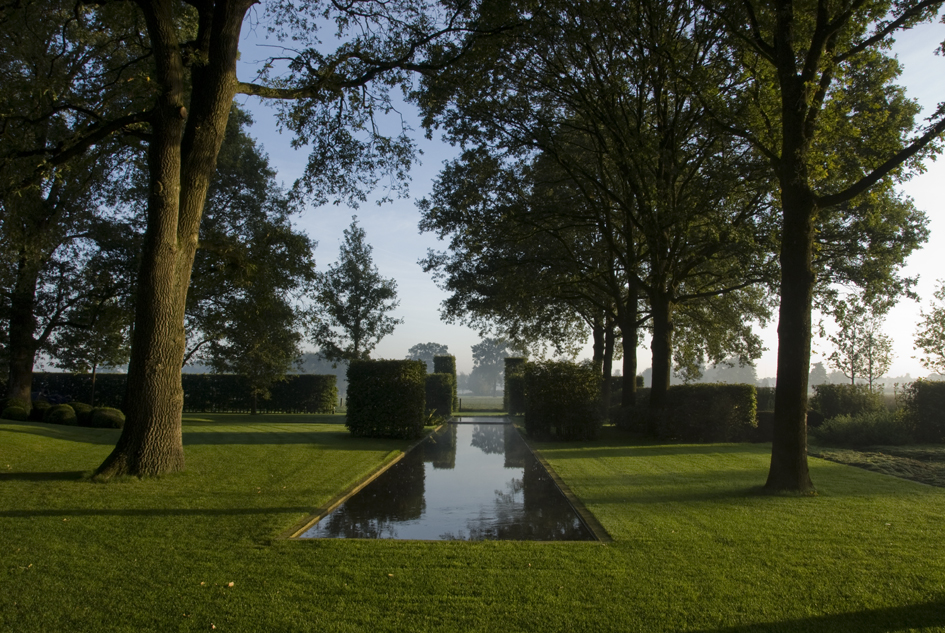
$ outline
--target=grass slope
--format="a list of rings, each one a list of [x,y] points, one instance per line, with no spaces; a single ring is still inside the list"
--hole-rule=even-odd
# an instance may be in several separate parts
[[[406,446],[406,442],[353,439],[338,425],[285,422],[285,416],[272,416],[273,423],[239,422],[221,415],[185,423],[187,472],[159,479],[93,484],[86,476],[109,452],[118,432],[0,422],[0,631],[284,631],[725,631],[732,632],[945,630],[945,559],[941,546],[945,491],[813,458],[812,474],[821,494],[814,497],[772,497],[759,494],[769,458],[763,445],[666,446],[633,444],[609,428],[600,442],[539,446],[545,456],[616,540],[612,543],[289,541],[276,536]]]

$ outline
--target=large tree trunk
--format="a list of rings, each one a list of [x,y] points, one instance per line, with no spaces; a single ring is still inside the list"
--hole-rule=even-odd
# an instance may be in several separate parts
[[[781,268],[781,299],[779,313],[778,336],[779,342],[771,461],[765,488],[774,491],[808,492],[814,488],[809,474],[807,456],[807,431],[806,418],[811,346],[811,322],[812,296],[815,277],[812,268],[812,252],[815,206],[812,193],[799,187],[793,190],[782,187],[783,223],[780,258]]]
[[[9,358],[9,378],[7,388],[7,397],[19,399],[31,403],[33,370],[37,345],[35,334],[37,323],[35,313],[36,290],[39,274],[39,265],[23,255],[18,264],[15,283],[10,299],[9,338],[8,342]]]
[[[148,207],[148,221],[140,273],[126,400],[126,423],[115,448],[96,473],[105,478],[117,475],[159,475],[184,469],[181,421],[183,398],[180,370],[185,350],[184,310],[206,192],[214,170],[236,86],[235,64],[241,24],[247,2],[223,2],[202,6],[197,46],[206,53],[205,63],[192,69],[193,88],[190,114],[185,107],[185,79],[180,47],[175,29],[173,1],[157,0],[140,4],[145,15],[157,66],[157,76],[163,91],[155,108],[149,158],[151,189]]]

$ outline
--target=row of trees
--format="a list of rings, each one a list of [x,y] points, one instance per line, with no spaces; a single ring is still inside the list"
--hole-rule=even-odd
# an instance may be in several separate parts
[[[546,338],[563,345],[594,332],[596,357],[606,366],[616,339],[623,349],[624,405],[634,403],[635,350],[642,328],[650,330],[653,374],[650,408],[664,407],[673,359],[684,370],[732,356],[748,362],[761,352],[750,322],[765,322],[777,305],[779,342],[774,441],[767,488],[805,491],[812,487],[806,464],[806,401],[814,301],[830,304],[833,284],[856,285],[889,301],[911,292],[912,281],[897,274],[906,256],[927,238],[926,217],[894,191],[894,183],[921,169],[920,159],[939,150],[936,140],[945,127],[941,108],[923,128],[916,124],[917,107],[895,83],[900,65],[885,52],[894,34],[937,16],[941,2],[807,3],[780,1],[553,2],[536,7],[530,3],[510,3],[506,20],[519,21],[520,28],[477,42],[459,63],[424,81],[423,102],[428,127],[441,126],[464,153],[443,170],[430,197],[421,202],[422,229],[449,240],[449,251],[431,252],[423,262],[450,294],[443,316],[482,327],[496,327],[512,339]]]
[[[378,115],[392,110],[390,90],[399,85],[424,108],[428,126],[440,125],[468,150],[446,172],[425,211],[424,227],[451,238],[454,254],[432,254],[427,265],[458,285],[460,305],[505,318],[511,336],[542,336],[565,343],[570,332],[591,330],[604,363],[618,340],[624,349],[625,397],[632,399],[639,328],[652,329],[655,405],[664,397],[673,355],[714,357],[721,349],[750,359],[759,349],[746,321],[767,318],[773,307],[767,287],[777,290],[780,335],[774,441],[769,488],[808,490],[805,416],[813,295],[830,280],[909,290],[895,272],[902,256],[921,241],[921,217],[892,191],[891,177],[905,177],[945,127],[940,111],[924,129],[914,126],[915,107],[893,84],[899,66],[883,52],[894,33],[935,17],[942,3],[925,0],[827,3],[772,1],[608,2],[366,1],[344,4],[272,1],[259,14],[274,35],[293,43],[264,65],[256,82],[241,82],[236,75],[241,26],[252,0],[59,2],[4,4],[0,18],[13,32],[3,50],[4,91],[30,102],[3,105],[4,153],[0,161],[4,205],[47,196],[84,159],[117,155],[129,140],[148,155],[145,226],[136,277],[129,387],[136,395],[118,444],[98,474],[155,474],[182,469],[180,363],[184,355],[187,296],[208,194],[236,93],[277,100],[284,123],[312,152],[299,193],[319,202],[333,197],[355,201],[381,176],[402,177],[413,153],[407,134],[381,135]],[[316,29],[334,18],[338,48],[328,51]],[[47,60],[68,61],[66,72],[27,73]],[[47,41],[63,44],[50,55]]]

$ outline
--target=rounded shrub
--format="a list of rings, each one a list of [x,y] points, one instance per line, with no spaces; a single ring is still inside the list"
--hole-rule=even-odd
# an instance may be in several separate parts
[[[113,428],[118,429],[123,428],[125,420],[125,415],[119,409],[103,407],[92,409],[90,417],[90,426],[97,428]]]
[[[54,405],[47,409],[43,421],[50,424],[71,425],[78,425],[78,419],[75,410],[70,406],[66,404]]]
[[[32,408],[29,413],[29,420],[40,422],[44,420],[45,412],[52,406],[49,401],[42,399],[37,399],[32,402]]]
[[[17,407],[22,408],[29,412],[32,407],[32,403],[28,400],[16,398],[0,398],[0,411],[4,410],[9,407]]]
[[[77,416],[79,426],[91,426],[91,415],[93,408],[91,405],[75,401],[73,401],[68,403],[74,410]]]
[[[19,406],[9,406],[4,408],[0,417],[7,420],[20,421],[27,421],[29,418],[29,412],[26,408]]]

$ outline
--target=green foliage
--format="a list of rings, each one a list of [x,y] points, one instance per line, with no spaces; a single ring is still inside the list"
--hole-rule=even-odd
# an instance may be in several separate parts
[[[454,356],[448,355],[434,356],[432,360],[434,373],[447,373],[453,376],[452,410],[459,410],[459,402],[457,392],[458,385],[456,369],[456,361]]]
[[[668,391],[666,408],[661,411],[651,410],[647,403],[646,393],[638,394],[638,404],[634,407],[620,409],[612,419],[619,428],[638,433],[654,434],[664,437],[686,442],[730,442],[752,440],[757,436],[758,419],[756,393],[753,385],[703,383],[671,386]]]
[[[812,442],[834,446],[852,447],[886,445],[904,445],[914,443],[914,438],[911,429],[904,416],[887,410],[860,413],[855,415],[840,415],[809,431]]]
[[[123,428],[125,421],[125,416],[120,410],[113,408],[103,408],[93,408],[89,416],[89,426],[96,428],[109,428],[118,429]]]
[[[65,404],[51,406],[46,412],[43,421],[47,423],[73,426],[78,424],[78,418],[74,409],[70,406]]]
[[[33,421],[43,421],[45,413],[52,405],[47,401],[43,399],[37,399],[32,402],[32,409],[30,410],[29,419]]]
[[[579,364],[563,361],[526,362],[524,369],[525,399],[525,428],[530,437],[542,439],[554,439],[563,441],[592,439],[598,437],[603,421],[603,414],[601,406],[601,376],[593,364]]]
[[[809,402],[809,407],[823,415],[826,420],[842,415],[855,416],[862,413],[877,412],[885,409],[885,402],[881,395],[872,391],[865,385],[855,385],[821,384],[814,387],[815,393]]]
[[[392,333],[401,320],[386,315],[398,306],[395,280],[381,277],[372,257],[372,248],[366,241],[364,230],[357,225],[357,219],[354,215],[350,227],[344,231],[344,240],[340,248],[338,262],[329,265],[328,271],[317,275],[314,306],[312,313],[313,324],[311,333],[313,341],[321,350],[321,354],[330,360],[352,360],[369,358],[370,353],[385,336]]]
[[[672,386],[668,393],[667,423],[665,429],[671,438],[689,442],[725,442],[742,441],[752,437],[757,425],[756,413],[757,409],[755,387],[751,385],[727,384],[693,384]]]
[[[353,435],[364,437],[417,438],[421,436],[426,416],[425,390],[426,370],[423,361],[403,360],[351,360],[347,374],[348,386],[346,426]]]
[[[520,415],[524,413],[525,409],[525,389],[524,372],[526,360],[524,357],[506,357],[505,361],[504,403],[503,401],[504,410],[510,415]]]
[[[16,405],[4,407],[0,416],[4,419],[18,421],[27,421],[30,416],[30,411],[20,406],[14,406]]]
[[[431,410],[438,416],[445,418],[449,418],[452,412],[453,394],[455,390],[455,379],[453,375],[448,373],[434,373],[426,375],[425,386],[426,407],[428,411]]]
[[[919,323],[914,339],[916,348],[925,352],[920,361],[926,369],[945,375],[945,281],[939,280],[939,286],[933,295],[937,302],[933,301],[929,312],[921,311],[922,319]]]
[[[87,427],[91,425],[91,416],[93,409],[92,405],[76,401],[67,403],[75,410],[78,420],[78,425]]]
[[[433,342],[417,344],[408,349],[407,359],[424,361],[426,365],[428,373],[451,373],[445,369],[437,369],[435,365],[435,358],[439,356],[444,358],[448,357],[448,346]]]
[[[17,407],[26,410],[27,412],[31,410],[32,406],[32,402],[28,400],[24,400],[19,398],[12,398],[7,397],[3,398],[0,398],[0,411],[9,407]]]
[[[922,442],[937,443],[945,443],[945,382],[924,380],[918,380],[906,386],[900,397],[902,413],[910,425],[917,440]]]
[[[890,301],[872,297],[859,296],[837,301],[833,303],[830,313],[840,329],[827,337],[835,350],[826,358],[833,368],[840,371],[854,384],[857,378],[866,379],[871,389],[875,380],[887,372],[892,362],[892,339],[881,331],[884,316],[891,305]],[[824,335],[823,325],[820,334]]]

